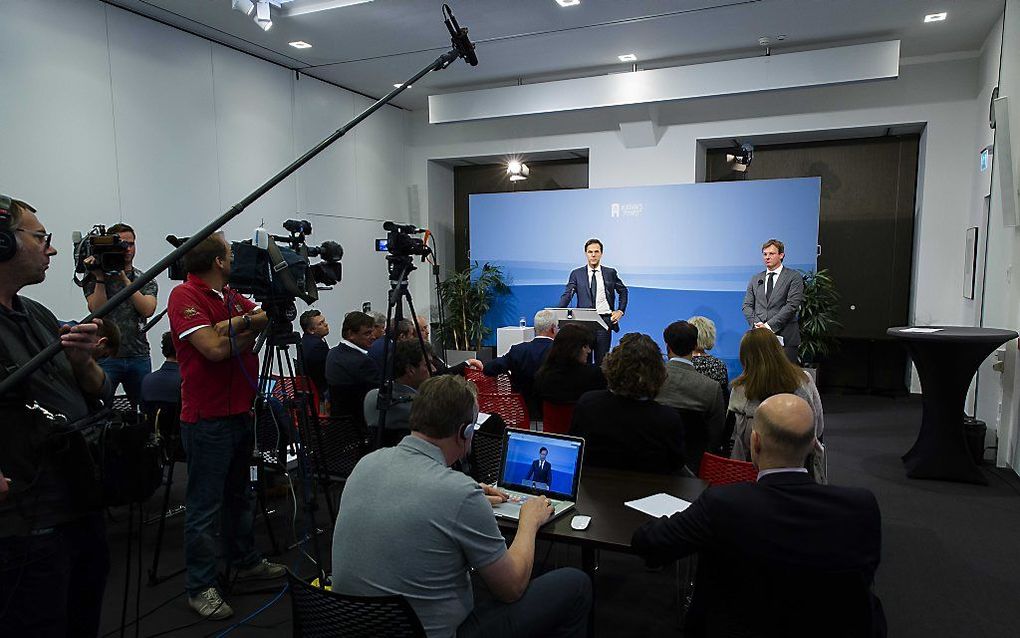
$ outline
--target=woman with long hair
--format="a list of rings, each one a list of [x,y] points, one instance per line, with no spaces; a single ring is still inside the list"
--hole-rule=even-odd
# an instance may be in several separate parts
[[[685,461],[684,424],[679,414],[671,408],[661,405],[654,400],[666,379],[666,371],[660,348],[647,334],[629,333],[622,337],[619,344],[604,359],[602,365],[609,389],[589,392],[581,397],[574,410],[570,433],[586,439],[585,463],[594,466],[651,473],[682,473]]]
[[[588,362],[594,346],[594,337],[591,330],[576,324],[565,324],[557,333],[544,362],[536,374],[531,391],[537,399],[554,403],[574,403],[587,391],[606,389],[606,380],[600,368]]]
[[[810,404],[813,412],[816,438],[821,438],[824,425],[821,399],[815,384],[807,373],[787,359],[774,333],[766,328],[750,329],[742,338],[738,355],[744,371],[733,381],[728,410],[736,415],[733,437],[734,443],[731,458],[750,461],[750,435],[755,410],[762,401],[776,394],[789,393],[799,396]]]

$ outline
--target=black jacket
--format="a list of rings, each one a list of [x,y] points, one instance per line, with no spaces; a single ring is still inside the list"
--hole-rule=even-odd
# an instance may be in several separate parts
[[[880,602],[870,590],[880,560],[881,524],[879,508],[873,494],[867,490],[816,484],[807,474],[787,472],[764,476],[759,482],[710,487],[685,511],[645,524],[634,533],[631,546],[653,566],[698,552],[697,578],[685,636],[823,636],[868,637],[885,635],[885,621]]]
[[[326,360],[330,350],[328,344],[321,337],[305,333],[302,337],[301,345],[306,375],[313,381],[320,397],[324,395],[328,388],[325,375]]]
[[[506,354],[484,363],[484,373],[489,376],[509,373],[512,389],[528,398],[532,397],[532,389],[535,376],[545,359],[553,342],[552,339],[539,337],[527,342],[519,343],[512,346]]]
[[[381,380],[381,372],[373,360],[367,355],[341,342],[330,350],[326,359],[325,376],[330,390],[331,414],[335,416],[350,415],[358,422],[364,424],[363,404],[365,396],[370,389],[379,387]]]

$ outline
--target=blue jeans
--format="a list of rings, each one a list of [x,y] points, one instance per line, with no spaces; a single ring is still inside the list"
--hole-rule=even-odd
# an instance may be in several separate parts
[[[103,594],[110,565],[103,512],[95,512],[42,533],[0,539],[0,632],[5,636],[31,636],[35,638],[96,637],[99,628]]]
[[[111,390],[115,392],[118,384],[122,384],[126,395],[136,406],[141,402],[141,387],[143,378],[151,372],[151,360],[148,355],[118,358],[110,357],[101,359],[98,363],[102,367],[110,381]]]
[[[219,521],[223,549],[222,554],[229,567],[243,568],[252,566],[261,559],[254,546],[253,526],[256,498],[249,472],[254,446],[251,418],[246,414],[181,424],[182,439],[187,458],[188,480],[186,492],[185,539],[186,589],[193,596],[216,584],[218,549],[213,526]]]

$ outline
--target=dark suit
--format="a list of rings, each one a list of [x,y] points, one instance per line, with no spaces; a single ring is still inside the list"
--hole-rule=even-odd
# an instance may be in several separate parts
[[[633,535],[632,548],[654,566],[698,552],[697,583],[684,634],[691,636],[765,636],[769,637],[830,636],[885,636],[885,622],[880,603],[870,590],[880,560],[881,522],[876,498],[867,490],[815,484],[808,474],[785,472],[765,476],[758,482],[709,487],[687,510],[643,525]]]
[[[674,410],[651,400],[640,400],[616,395],[607,390],[587,392],[576,403],[570,429],[570,435],[583,437],[586,441],[584,463],[589,466],[661,474],[682,474],[685,461],[684,426],[681,416]]]
[[[484,363],[484,373],[489,376],[509,373],[513,390],[523,395],[529,404],[529,411],[534,407],[533,390],[534,379],[546,356],[553,342],[552,338],[544,337],[536,337],[532,341],[514,344],[506,354]]]
[[[680,410],[695,413],[700,417],[699,423],[692,423],[690,419],[685,419],[685,441],[688,465],[696,474],[703,452],[717,453],[722,446],[726,412],[722,390],[717,382],[701,374],[690,364],[675,360],[666,362],[667,377],[656,399],[658,403]]]
[[[551,478],[552,474],[551,465],[547,460],[544,464],[540,464],[540,459],[536,459],[532,464],[530,469],[525,479],[525,481],[531,480],[538,483],[543,483],[547,486],[551,486]]]
[[[325,376],[330,389],[331,413],[334,416],[346,415],[354,417],[358,423],[364,424],[363,404],[365,396],[370,389],[380,387],[381,373],[374,361],[367,355],[342,342],[330,350],[326,359]]]
[[[567,366],[558,366],[546,365],[536,374],[533,386],[533,392],[537,401],[548,401],[552,403],[575,403],[584,394],[589,391],[606,389],[606,380],[600,368],[589,363],[577,362]]]
[[[572,298],[576,294],[578,308],[596,308],[595,300],[592,296],[589,270],[589,266],[583,266],[572,271],[558,305],[563,308],[568,307]],[[628,289],[619,277],[616,270],[600,264],[604,285],[602,290],[595,293],[604,295],[611,311],[616,310],[626,312],[628,297]],[[596,364],[600,364],[604,356],[609,350],[611,339],[609,332],[599,329],[595,329],[596,342],[594,352],[594,359]],[[620,331],[619,323],[611,323],[609,315],[603,315],[603,318],[612,331]],[[619,306],[616,305],[617,294],[619,298]]]
[[[803,299],[804,289],[803,277],[799,271],[784,266],[780,274],[775,278],[771,294],[766,300],[767,271],[760,272],[751,278],[747,287],[742,308],[743,314],[751,328],[757,322],[767,323],[774,333],[784,338],[784,350],[791,361],[797,362],[797,347],[801,342],[798,319],[798,311]]]
[[[178,362],[166,361],[159,369],[148,374],[143,378],[141,386],[140,399],[143,406],[154,403],[165,404],[179,404],[181,400],[181,378]]]
[[[302,337],[301,345],[304,364],[305,373],[313,382],[320,398],[324,396],[328,388],[325,376],[326,359],[329,353],[329,347],[323,338],[306,333]]]

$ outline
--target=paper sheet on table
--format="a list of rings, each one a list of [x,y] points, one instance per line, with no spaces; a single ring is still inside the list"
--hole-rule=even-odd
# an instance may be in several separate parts
[[[900,331],[906,333],[933,333],[938,332],[944,330],[940,328],[932,328],[914,327],[901,329]]]
[[[625,502],[625,505],[632,508],[657,518],[663,516],[669,516],[673,514],[684,510],[692,504],[687,501],[665,493],[659,493],[641,499]]]

